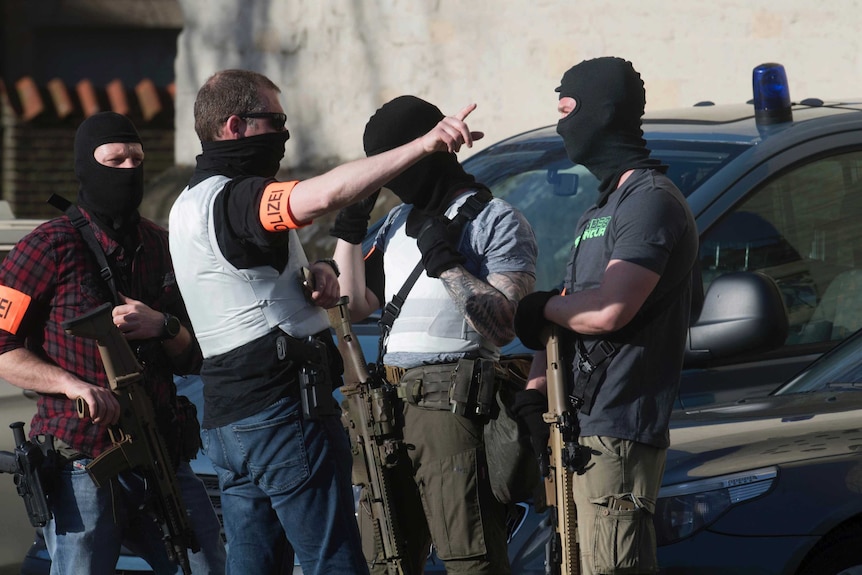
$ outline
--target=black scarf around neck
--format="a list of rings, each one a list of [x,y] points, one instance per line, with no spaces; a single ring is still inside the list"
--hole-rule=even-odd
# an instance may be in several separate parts
[[[232,178],[242,176],[274,177],[278,172],[288,137],[288,132],[273,132],[232,140],[202,142],[202,152],[196,159],[198,171],[192,181],[192,185],[212,175],[218,174]]]

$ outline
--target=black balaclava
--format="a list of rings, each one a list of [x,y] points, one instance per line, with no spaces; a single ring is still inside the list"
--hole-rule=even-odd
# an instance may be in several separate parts
[[[566,71],[557,90],[561,97],[572,97],[577,106],[557,123],[557,132],[563,139],[568,156],[574,163],[582,164],[600,180],[598,205],[602,205],[610,193],[615,189],[622,174],[629,169],[646,168],[667,169],[657,161],[649,158],[650,152],[643,137],[641,120],[645,107],[645,90],[640,75],[628,61],[614,57],[603,57],[584,61]]]
[[[407,233],[414,237],[426,218],[444,213],[454,192],[469,187],[485,187],[476,183],[474,177],[463,170],[454,153],[438,152],[425,157],[385,184],[402,202],[413,205],[407,224]],[[363,140],[366,156],[372,156],[393,149],[426,134],[445,117],[436,106],[414,96],[406,95],[395,98],[378,109],[366,125]]]
[[[77,130],[74,144],[75,174],[80,183],[76,204],[88,211],[98,225],[116,241],[125,244],[131,237],[140,218],[138,211],[143,195],[143,164],[133,168],[118,168],[102,165],[94,157],[94,150],[105,143],[142,143],[139,135],[131,121],[123,115],[112,112],[101,112],[86,119]]]
[[[233,140],[226,140],[202,142],[202,155],[198,156],[198,167],[207,171],[214,171],[232,178],[240,176],[257,176],[269,178],[276,176],[285,152],[285,144],[289,137],[289,133],[285,131],[260,134]]]

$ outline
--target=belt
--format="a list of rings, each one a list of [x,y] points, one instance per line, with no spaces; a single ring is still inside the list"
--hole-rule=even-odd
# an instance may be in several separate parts
[[[439,410],[448,410],[463,416],[487,416],[495,406],[496,381],[506,377],[499,363],[489,360],[474,360],[462,359],[454,363],[425,365],[409,369],[405,369],[392,366],[384,366],[388,382],[397,383],[397,396],[409,403],[420,407]]]

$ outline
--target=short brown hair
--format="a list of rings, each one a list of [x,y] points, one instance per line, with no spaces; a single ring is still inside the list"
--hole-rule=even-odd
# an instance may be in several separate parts
[[[280,94],[280,89],[266,76],[253,71],[234,69],[229,69],[214,73],[198,91],[194,106],[195,130],[201,142],[216,141],[222,125],[231,115],[264,111],[266,103],[262,97],[263,91],[272,90]]]

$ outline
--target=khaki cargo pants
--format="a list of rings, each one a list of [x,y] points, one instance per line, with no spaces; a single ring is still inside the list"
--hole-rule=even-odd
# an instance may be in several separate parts
[[[582,475],[574,475],[573,490],[577,513],[579,544],[581,559],[582,575],[607,574],[647,574],[657,572],[656,541],[653,519],[656,501],[666,461],[666,450],[637,442],[601,436],[580,437],[579,442],[592,450],[592,457],[587,471]]]
[[[491,490],[483,446],[483,422],[454,414],[447,410],[422,407],[405,400],[403,404],[404,426],[404,442],[408,446],[406,459],[398,470],[393,495],[395,506],[402,521],[401,528],[406,540],[413,573],[421,573],[432,542],[440,559],[444,561],[447,574],[508,575],[511,571],[508,563],[505,518],[507,509],[494,498]],[[384,565],[373,564],[378,552],[369,512],[360,508],[359,521],[364,551],[372,574],[385,574]]]

